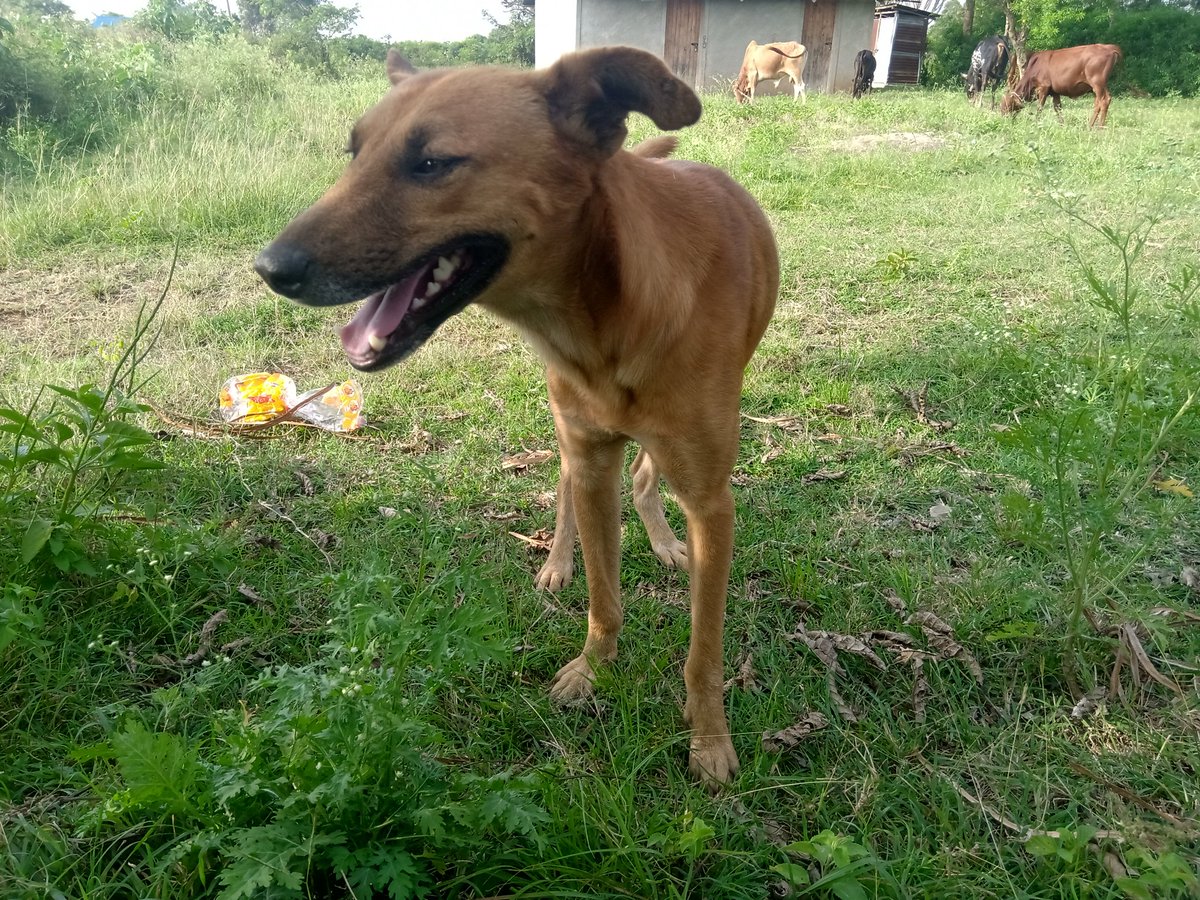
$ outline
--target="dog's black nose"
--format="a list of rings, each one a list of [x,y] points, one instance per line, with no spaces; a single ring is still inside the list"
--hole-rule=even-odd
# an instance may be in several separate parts
[[[311,258],[303,248],[293,243],[276,241],[260,252],[255,261],[254,268],[273,290],[289,298],[296,299],[302,294],[307,284]]]

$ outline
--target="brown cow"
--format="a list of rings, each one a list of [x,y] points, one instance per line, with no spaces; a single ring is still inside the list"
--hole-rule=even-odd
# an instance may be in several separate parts
[[[1091,44],[1055,50],[1040,51],[1030,55],[1024,72],[1014,90],[1006,95],[1001,104],[1001,112],[1014,114],[1036,95],[1040,114],[1047,97],[1051,97],[1060,123],[1063,119],[1061,109],[1061,96],[1075,98],[1091,92],[1095,95],[1093,112],[1089,122],[1089,128],[1095,125],[1104,127],[1111,98],[1108,88],[1108,80],[1116,64],[1122,57],[1122,50],[1114,44]]]
[[[790,78],[794,86],[794,100],[797,96],[807,103],[803,75],[807,48],[795,41],[770,43],[761,45],[752,40],[747,46],[741,68],[733,86],[734,93],[739,103],[753,102],[756,85],[763,81],[773,81],[777,84],[785,77]]]

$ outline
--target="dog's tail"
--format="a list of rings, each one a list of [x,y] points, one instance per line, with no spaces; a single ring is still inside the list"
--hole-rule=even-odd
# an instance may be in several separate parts
[[[637,156],[644,158],[665,158],[670,157],[677,147],[678,139],[672,135],[660,135],[644,140],[632,148],[630,152]]]

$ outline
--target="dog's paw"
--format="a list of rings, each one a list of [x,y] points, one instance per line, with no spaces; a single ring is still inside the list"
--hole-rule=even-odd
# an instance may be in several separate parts
[[[537,589],[553,592],[560,591],[571,583],[574,572],[573,560],[568,559],[564,562],[550,558],[541,568],[535,576],[535,585]]]
[[[561,668],[551,682],[550,697],[556,703],[564,705],[581,702],[591,698],[594,693],[595,672],[586,656],[580,655]]]
[[[694,737],[691,743],[689,762],[689,770],[709,791],[714,793],[731,782],[739,768],[739,762],[729,735]]]
[[[673,538],[667,541],[652,544],[652,549],[661,562],[668,567],[684,570],[688,570],[687,544]]]

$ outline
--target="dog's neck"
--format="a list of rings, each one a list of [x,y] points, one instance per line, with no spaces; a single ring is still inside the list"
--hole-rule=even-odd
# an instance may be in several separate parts
[[[548,250],[539,281],[521,287],[523,298],[520,304],[492,306],[522,334],[548,366],[581,389],[636,391],[670,353],[693,312],[697,275],[706,268],[695,264],[697,249],[688,242],[689,213],[696,204],[677,183],[665,163],[641,159],[623,151],[601,165],[593,181],[591,193],[579,207],[575,221],[563,226],[557,245]]]

